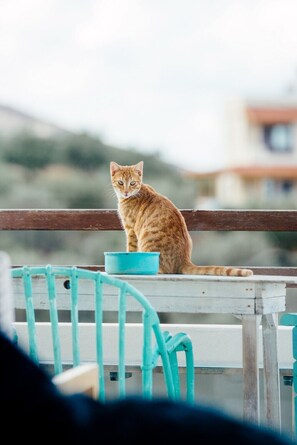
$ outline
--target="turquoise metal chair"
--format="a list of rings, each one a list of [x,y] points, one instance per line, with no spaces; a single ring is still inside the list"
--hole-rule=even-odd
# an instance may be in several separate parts
[[[292,421],[294,433],[297,438],[297,313],[286,313],[280,317],[279,324],[285,326],[293,326],[292,333],[292,353],[294,361],[293,364],[292,387],[293,395],[292,393],[293,403],[293,416]],[[290,385],[292,383],[289,381]]]
[[[176,399],[181,397],[181,388],[177,352],[185,352],[186,364],[186,398],[189,402],[194,400],[194,365],[192,343],[190,337],[184,332],[172,335],[168,331],[162,332],[160,325],[158,314],[144,295],[129,283],[102,272],[75,267],[59,267],[48,265],[43,267],[35,266],[25,266],[12,269],[12,277],[21,279],[25,300],[29,345],[29,354],[34,361],[39,363],[34,303],[34,282],[39,282],[39,292],[42,280],[43,287],[47,289],[53,348],[55,375],[63,372],[63,365],[61,355],[61,341],[59,331],[59,312],[57,306],[57,297],[56,293],[57,281],[63,279],[64,287],[69,288],[72,335],[72,341],[73,367],[81,364],[79,345],[80,326],[79,319],[79,301],[82,297],[79,290],[87,280],[88,285],[92,284],[94,303],[96,334],[96,354],[99,367],[99,399],[104,400],[106,395],[104,374],[103,320],[104,300],[109,297],[104,294],[105,286],[117,288],[118,300],[118,384],[119,396],[124,397],[126,392],[125,334],[127,305],[128,299],[132,298],[138,302],[142,309],[143,340],[142,353],[142,394],[146,397],[153,397],[153,372],[160,360],[162,365],[166,389],[169,398]]]

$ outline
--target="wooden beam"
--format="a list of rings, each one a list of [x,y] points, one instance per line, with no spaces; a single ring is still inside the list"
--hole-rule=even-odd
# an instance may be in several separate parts
[[[30,210],[0,210],[0,230],[44,230],[91,231],[122,230],[121,222],[115,209],[75,209],[32,209]],[[190,231],[297,231],[297,210],[181,210]]]
[[[242,368],[242,326],[227,324],[167,324],[161,324],[162,331],[167,330],[173,334],[180,332],[187,332],[192,339],[194,350],[200,351],[195,356],[195,367],[207,367],[210,373],[209,368]],[[136,323],[131,323],[126,325],[127,330],[126,355],[127,365],[139,365],[141,353],[142,324]],[[286,326],[278,326],[278,339],[279,365],[281,369],[292,370],[293,361],[291,342],[293,328]],[[81,361],[92,362],[96,360],[95,333],[95,323],[80,323]],[[53,353],[51,335],[51,326],[49,322],[40,322],[36,321],[38,343],[43,361],[48,362],[53,362]],[[103,327],[106,355],[106,364],[117,365],[117,348],[118,328],[116,323],[104,323]],[[66,364],[72,361],[71,323],[59,322],[60,327],[62,358]],[[20,345],[28,351],[28,328],[26,322],[14,322]],[[259,359],[260,369],[263,365],[262,342],[259,342]],[[184,367],[185,357],[181,353],[180,358],[180,365]],[[263,332],[261,325],[259,335]]]
[[[116,210],[60,210],[55,209],[53,210],[33,209],[35,210],[0,210],[0,230],[41,230],[82,231],[123,230]]]
[[[214,231],[297,231],[297,211],[293,210],[286,211],[278,210],[184,210],[183,214],[186,220],[187,224],[189,230]]]

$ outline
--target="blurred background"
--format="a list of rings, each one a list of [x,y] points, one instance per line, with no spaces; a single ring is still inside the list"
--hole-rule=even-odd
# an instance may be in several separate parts
[[[181,209],[297,209],[297,0],[40,0],[0,0],[0,209],[116,209],[117,202],[110,183],[109,164],[111,160],[124,165],[144,161],[144,180],[171,199]],[[0,249],[10,253],[12,264],[104,264],[104,251],[125,250],[125,232],[10,232],[0,231]],[[193,232],[193,261],[197,264],[216,264],[246,266],[297,266],[297,233],[265,232]],[[241,411],[242,375],[199,375],[198,390],[199,398],[237,414]],[[176,315],[176,320],[163,314],[162,321],[197,323],[241,323],[234,317]],[[282,384],[283,426],[289,430],[291,422],[291,388]],[[296,310],[296,289],[288,289],[288,310]]]
[[[0,208],[116,208],[117,204],[110,182],[109,162],[113,160],[123,165],[144,161],[144,180],[171,199],[181,209],[269,208],[295,209],[297,201],[297,38],[295,22],[297,3],[293,0],[215,0],[211,2],[200,0],[124,0],[42,0],[1,0],[0,5]],[[10,251],[12,263],[103,264],[104,250],[125,250],[125,233],[1,232],[1,250]],[[297,258],[297,237],[295,233],[195,233],[193,259],[198,264],[211,264],[269,266],[294,266]]]

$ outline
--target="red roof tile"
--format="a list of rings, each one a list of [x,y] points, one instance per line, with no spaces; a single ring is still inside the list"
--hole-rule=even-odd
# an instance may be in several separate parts
[[[284,123],[297,122],[297,107],[248,107],[246,110],[247,116],[250,122],[260,124],[269,124]]]
[[[227,168],[215,171],[208,172],[194,173],[190,174],[191,178],[201,179],[215,177],[221,174],[228,173],[233,173],[245,178],[267,178],[285,180],[297,180],[297,166],[249,166],[245,167],[241,167]]]

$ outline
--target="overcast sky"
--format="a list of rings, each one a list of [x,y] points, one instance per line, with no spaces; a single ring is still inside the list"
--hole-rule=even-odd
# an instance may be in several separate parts
[[[122,147],[134,147],[149,152],[159,151],[165,160],[185,168],[196,170],[220,166],[224,164],[223,121],[225,103],[232,97],[271,97],[284,93],[289,84],[297,78],[297,0],[0,0],[0,102],[20,109],[74,131],[83,130],[102,137],[104,141]]]

